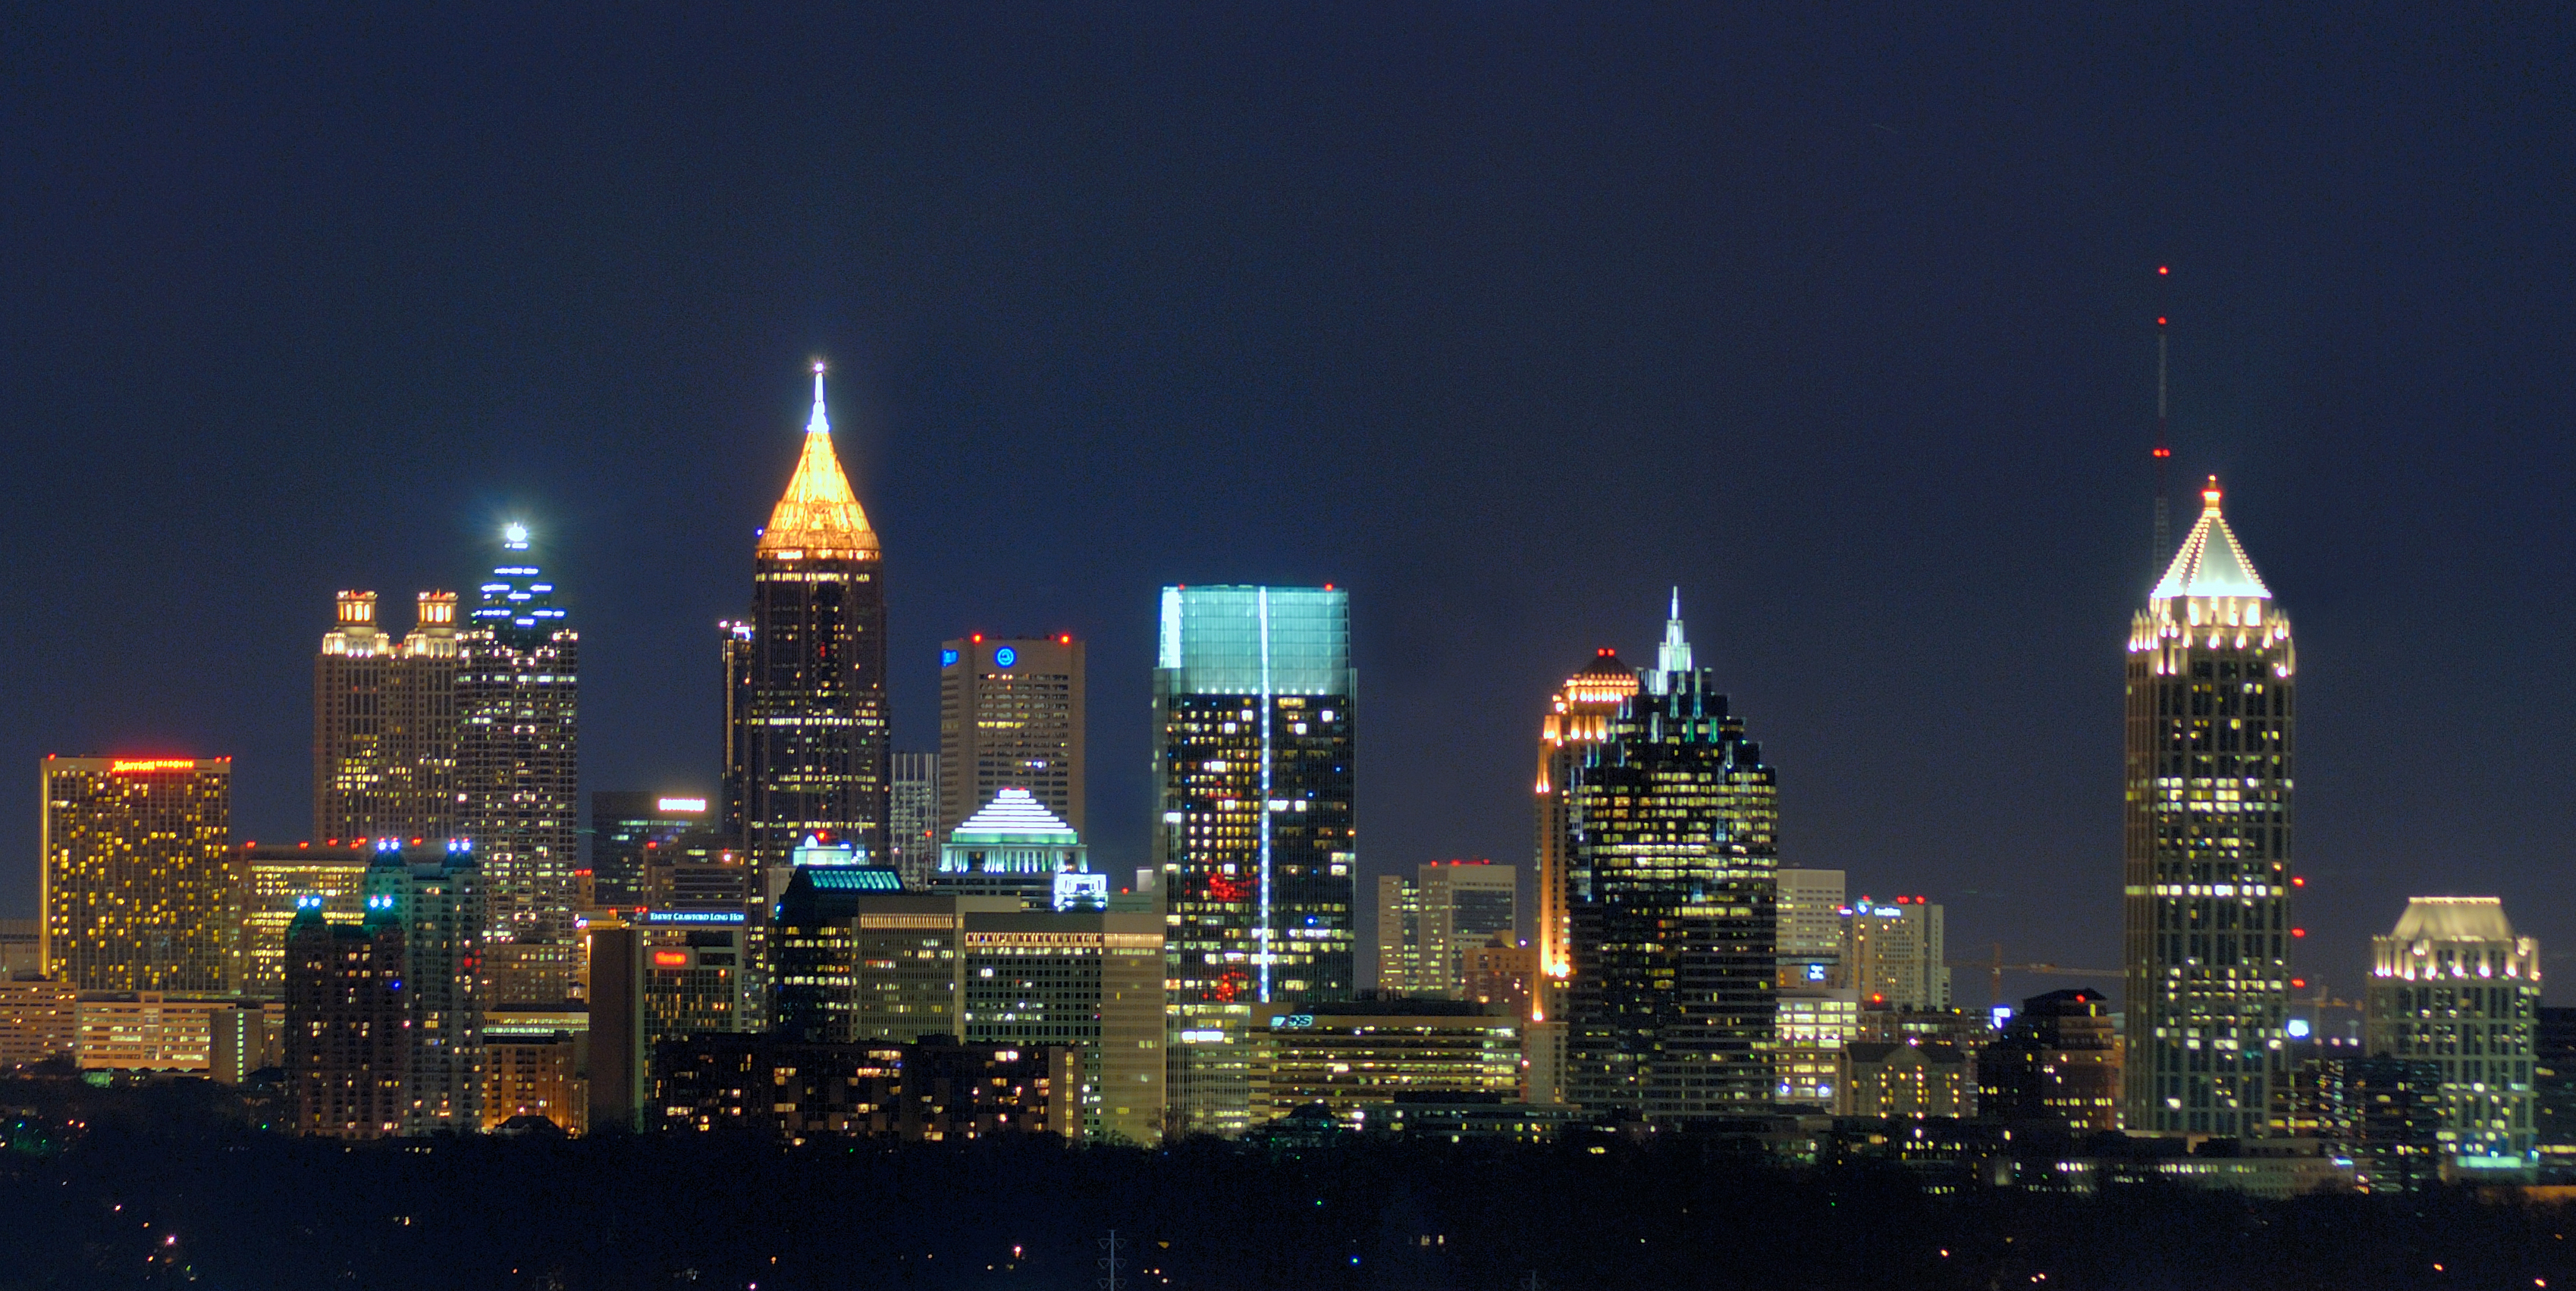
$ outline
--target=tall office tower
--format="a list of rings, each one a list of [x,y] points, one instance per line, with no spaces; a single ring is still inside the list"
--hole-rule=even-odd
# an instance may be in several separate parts
[[[2533,1066],[2535,1144],[2544,1183],[2564,1183],[2576,1177],[2576,1007],[2540,1007],[2536,1012]]]
[[[285,1015],[282,1044],[295,1133],[349,1139],[373,1139],[402,1133],[409,1114],[410,1034],[403,990],[406,973],[403,924],[387,896],[370,897],[361,923],[326,920],[320,897],[306,897],[285,932],[281,983]]]
[[[555,1005],[574,996],[579,969],[574,923],[578,834],[577,635],[551,600],[554,587],[530,559],[528,530],[514,523],[503,532],[503,559],[480,589],[481,602],[471,615],[457,675],[458,738],[457,833],[472,843],[488,905],[487,950],[494,1005]]]
[[[380,847],[363,879],[370,914],[388,916],[400,927],[402,974],[397,985],[405,1038],[405,1091],[400,1132],[407,1135],[478,1132],[484,1082],[482,1020],[486,1003],[478,980],[486,958],[485,930],[490,923],[482,873],[470,843],[456,839],[439,848]]]
[[[2263,1137],[2271,1133],[2273,1087],[2284,1079],[2289,970],[2295,652],[2290,627],[2222,517],[2215,477],[2204,492],[2205,509],[2133,622],[2127,663],[2124,917],[2127,1051],[2124,1098],[2127,1130]]]
[[[1172,587],[1163,589],[1154,702],[1156,796],[1162,813],[1153,856],[1167,904],[1170,1045],[1167,1088],[1172,1120],[1180,1130],[1234,1133],[1249,1125],[1250,1025],[1283,1004],[1347,999],[1353,990],[1355,865],[1353,794],[1354,671],[1350,661],[1347,592],[1328,588]]]
[[[1085,828],[1085,647],[1071,636],[999,639],[977,634],[942,645],[939,837],[944,838],[1006,787],[1027,789],[1040,804],[1080,833]]]
[[[372,844],[315,845],[309,842],[290,846],[247,844],[235,849],[228,860],[231,875],[223,927],[228,931],[226,991],[260,1003],[283,999],[289,928],[296,919],[309,912],[328,923],[355,925],[364,919],[363,880],[374,849]]]
[[[753,603],[748,621],[725,625],[727,736],[724,829],[745,840],[758,863],[775,878],[787,868],[793,848],[815,834],[852,843],[878,861],[886,857],[890,768],[885,692],[887,648],[881,547],[834,453],[818,362],[814,401],[799,463],[757,544]]]
[[[1414,998],[1420,994],[1425,975],[1422,939],[1422,894],[1416,883],[1398,873],[1378,877],[1376,905],[1377,993],[1380,998]]]
[[[387,838],[442,840],[454,833],[457,723],[456,680],[462,649],[456,594],[440,590],[418,594],[415,628],[398,640],[378,624],[375,592],[343,591],[337,597],[337,626],[324,636],[315,660],[314,839],[351,841]]]
[[[1576,767],[1608,734],[1612,720],[1639,689],[1638,674],[1608,648],[1601,648],[1593,661],[1569,678],[1554,698],[1543,723],[1536,787],[1537,831],[1537,942],[1543,979],[1534,1006],[1534,1021],[1543,1021],[1562,1010],[1562,995],[1572,975],[1571,924],[1573,860],[1568,794]]]
[[[84,991],[222,992],[226,976],[224,913],[229,893],[229,758],[126,759],[46,756],[41,767],[42,906],[45,970]]]
[[[1841,982],[1846,882],[1845,871],[1783,867],[1778,870],[1778,930],[1777,935],[1778,981],[1783,990],[1795,985],[1833,985]]]
[[[704,797],[676,796],[650,792],[605,790],[591,792],[591,867],[595,904],[602,907],[627,907],[642,903],[645,868],[655,852],[685,835],[708,831],[713,817]]]
[[[1946,959],[1945,908],[1918,895],[1877,902],[1865,894],[1840,912],[1842,979],[1857,991],[1862,1006],[1875,1010],[1936,1011],[1951,1008],[1951,981]]]
[[[1768,1101],[1774,1094],[1777,791],[1775,777],[1715,686],[1714,670],[1694,666],[1676,596],[1655,667],[1642,673],[1640,690],[1610,715],[1603,738],[1580,746],[1566,785],[1572,957],[1568,1054],[1569,1099],[1581,1105],[1673,1122],[1720,1115]]]
[[[1379,989],[1386,996],[1443,999],[1462,999],[1469,953],[1499,934],[1517,933],[1517,868],[1484,861],[1456,860],[1421,864],[1414,879],[1382,875],[1379,890]]]
[[[2442,1142],[2450,1167],[2473,1177],[2497,1178],[2497,1172],[2527,1173],[2536,1166],[2534,1065],[2542,964],[2535,938],[2516,936],[2496,897],[2415,897],[2389,935],[2373,938],[2373,968],[2366,999],[2366,1047],[2370,1056],[2432,1061],[2441,1067]]]
[[[939,824],[940,754],[924,752],[898,752],[892,755],[892,782],[889,811],[889,864],[898,871],[907,888],[925,888],[938,863],[942,835]]]

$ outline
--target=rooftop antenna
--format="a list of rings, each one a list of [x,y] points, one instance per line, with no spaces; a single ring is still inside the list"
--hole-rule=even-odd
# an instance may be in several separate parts
[[[2158,348],[2157,437],[2152,453],[2155,469],[2155,489],[2153,505],[2153,548],[2150,573],[2151,583],[2162,576],[2164,565],[2171,555],[2170,516],[2167,488],[2167,469],[2171,454],[2168,430],[2168,386],[2167,316],[2160,312],[2156,319]],[[2169,266],[2159,266],[2157,272],[2162,301],[2164,280],[2169,276]]]

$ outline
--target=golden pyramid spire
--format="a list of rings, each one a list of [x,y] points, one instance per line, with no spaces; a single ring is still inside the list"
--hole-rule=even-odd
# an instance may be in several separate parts
[[[880,544],[849,484],[832,445],[823,389],[824,364],[815,362],[815,398],[798,466],[758,543],[757,554],[762,557],[795,558],[855,557],[872,560],[880,555]]]

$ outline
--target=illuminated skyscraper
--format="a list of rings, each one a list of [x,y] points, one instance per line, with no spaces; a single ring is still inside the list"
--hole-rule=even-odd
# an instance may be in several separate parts
[[[415,628],[398,641],[378,624],[376,593],[346,590],[337,597],[337,624],[323,639],[315,661],[314,840],[444,839],[454,833],[457,723],[456,681],[462,646],[455,593],[438,591],[419,593]]]
[[[398,922],[402,974],[396,986],[404,1030],[404,1099],[401,1134],[476,1133],[485,1081],[482,1023],[486,1005],[481,983],[488,915],[482,876],[471,845],[459,840],[437,847],[379,849],[364,878],[369,912]]]
[[[2436,1063],[2441,1071],[2442,1150],[2456,1173],[2499,1179],[2529,1175],[2536,1165],[2534,1060],[2543,971],[2536,939],[2516,935],[2496,897],[2415,897],[2390,934],[2373,938],[2373,971],[2366,995],[2368,1055]]]
[[[578,830],[577,635],[551,600],[555,587],[529,559],[527,529],[514,523],[505,530],[503,560],[484,584],[464,638],[457,682],[458,717],[457,833],[472,842],[488,904],[488,955],[496,1005],[548,1005],[572,998],[579,968],[573,917]]]
[[[2272,1094],[2286,1077],[2284,1029],[2289,979],[2295,653],[2290,626],[2223,519],[2215,478],[2204,492],[2205,509],[2134,621],[2127,662],[2125,859],[2126,1025],[2126,1129],[2260,1138],[2272,1132]]]
[[[1624,664],[1612,650],[1603,647],[1592,662],[1568,679],[1543,720],[1536,790],[1537,824],[1537,945],[1543,979],[1535,1012],[1542,1021],[1561,1008],[1561,995],[1571,975],[1570,919],[1573,866],[1568,794],[1574,770],[1590,749],[1608,736],[1611,721],[1639,688],[1637,671]]]
[[[402,991],[405,972],[402,922],[386,899],[371,900],[360,924],[326,920],[318,898],[308,898],[289,924],[282,943],[281,980],[285,1017],[281,1042],[295,1133],[349,1139],[373,1139],[399,1134],[408,1116],[409,1035]]]
[[[943,643],[941,654],[941,740],[938,785],[942,797],[937,837],[944,839],[1005,787],[1026,789],[1040,805],[1078,832],[1084,831],[1086,711],[1083,644],[1070,636],[999,639],[977,635]]]
[[[1155,858],[1167,902],[1170,1046],[1168,1090],[1173,1119],[1183,1131],[1235,1132],[1249,1124],[1250,1028],[1279,1006],[1346,999],[1352,992],[1354,921],[1353,748],[1355,674],[1350,662],[1347,593],[1333,589],[1217,586],[1163,589],[1154,698],[1156,778],[1161,815]]]
[[[125,759],[47,756],[42,762],[42,904],[45,970],[83,991],[219,993],[226,989],[225,916],[229,892],[229,758]]]
[[[1777,790],[1774,776],[1715,686],[1714,670],[1694,667],[1676,599],[1655,668],[1641,674],[1641,688],[1609,715],[1600,739],[1580,745],[1565,782],[1572,972],[1569,1005],[1568,1093],[1572,1102],[1661,1121],[1683,1121],[1744,1110],[1774,1096]]]
[[[857,845],[874,861],[887,860],[890,760],[885,695],[887,646],[880,546],[834,452],[818,362],[812,410],[798,466],[757,543],[753,606],[747,622],[725,624],[727,711],[725,831],[743,838],[764,870],[783,871],[795,846],[816,834]]]

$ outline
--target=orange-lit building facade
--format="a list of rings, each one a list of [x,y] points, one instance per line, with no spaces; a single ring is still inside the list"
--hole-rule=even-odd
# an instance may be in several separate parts
[[[763,872],[784,871],[795,847],[814,834],[859,846],[873,863],[888,860],[891,760],[886,702],[887,641],[881,548],[835,454],[818,363],[812,408],[799,462],[756,545],[753,602],[748,619],[723,625],[726,737],[722,832],[743,839]]]
[[[48,757],[41,763],[43,954],[47,972],[68,981],[76,990],[220,993],[226,989],[225,916],[229,892],[230,759]]]

